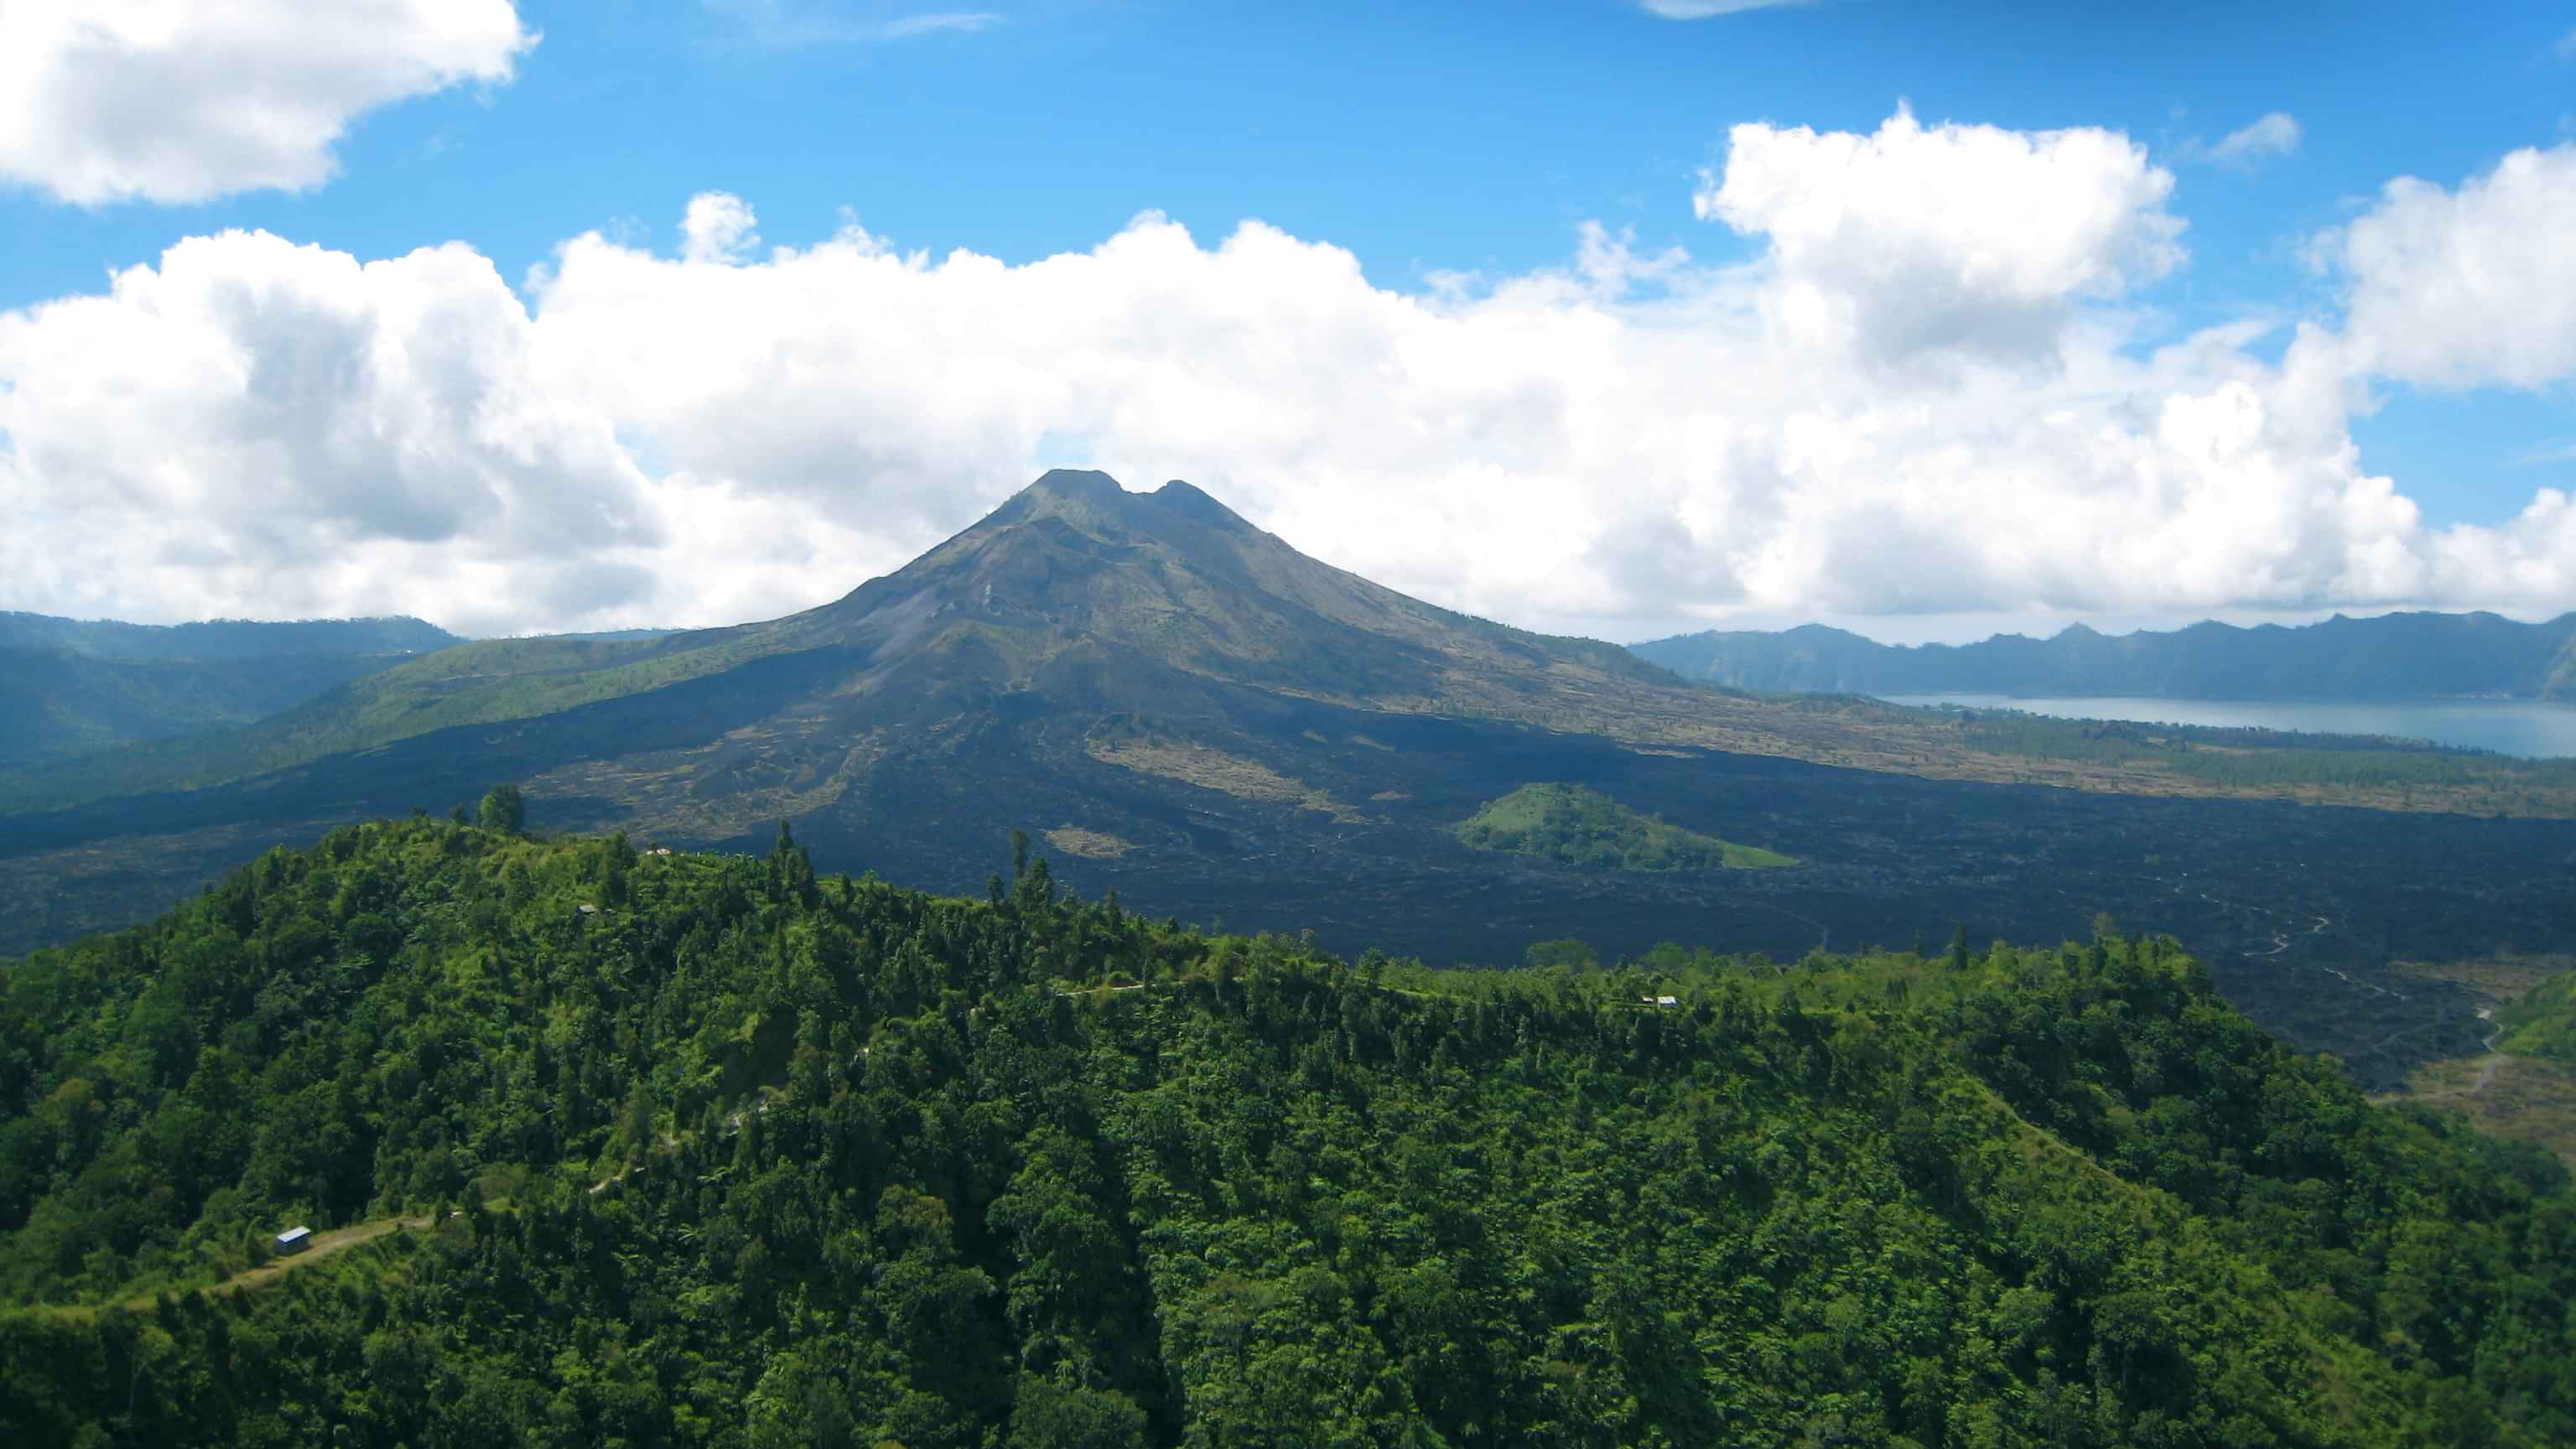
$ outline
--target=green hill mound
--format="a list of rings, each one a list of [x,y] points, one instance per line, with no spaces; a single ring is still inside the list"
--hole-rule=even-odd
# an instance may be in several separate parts
[[[1475,848],[1546,857],[1582,867],[1635,871],[1662,871],[1775,868],[1797,864],[1790,856],[1693,832],[1632,809],[1597,791],[1565,784],[1529,784],[1487,804],[1453,829],[1463,842]]]
[[[1348,964],[1286,939],[1213,937],[1061,893],[1040,861],[971,902],[815,874],[788,840],[765,857],[643,854],[621,839],[545,841],[419,820],[344,829],[306,853],[273,852],[159,923],[14,962],[0,994],[0,1291],[20,1304],[109,1304],[180,1289],[153,1311],[0,1313],[0,1417],[14,1443],[1234,1444],[2545,1445],[2576,1439],[2576,1366],[2564,1330],[2576,1286],[2576,1204],[2555,1162],[2365,1101],[2339,1070],[2265,1039],[2163,941],[1767,963],[1672,949],[1614,968],[1435,974],[1372,954]],[[428,1220],[222,1299],[183,1290],[230,1277],[285,1222],[327,1229],[399,1216]]]

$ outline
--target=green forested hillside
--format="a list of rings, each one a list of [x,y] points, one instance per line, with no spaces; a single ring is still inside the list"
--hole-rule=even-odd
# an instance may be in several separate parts
[[[2555,1162],[2365,1101],[2333,1065],[2280,1049],[2212,994],[2198,967],[2159,941],[1769,963],[1669,948],[1620,968],[1434,974],[1372,956],[1344,964],[1288,940],[1210,937],[1060,894],[1040,861],[970,902],[814,875],[788,841],[766,858],[640,855],[622,840],[535,842],[485,828],[419,821],[345,829],[308,854],[273,853],[159,924],[14,963],[0,1007],[0,1284],[21,1307],[0,1313],[0,1421],[11,1443],[1202,1445],[1316,1444],[2523,1445],[2576,1443],[2576,1205]],[[237,1273],[256,1239],[293,1220],[325,1228],[401,1215],[423,1222],[238,1294],[175,1293],[136,1312],[111,1305]]]
[[[418,658],[382,660],[348,676],[344,687],[303,693],[230,729],[104,750],[0,775],[0,812],[53,809],[106,796],[195,788],[296,765],[335,753],[368,749],[450,727],[541,715],[696,677],[737,659],[747,646],[729,637],[711,645],[693,644],[699,635],[651,635],[641,638],[544,637],[465,642]]]
[[[1475,848],[1541,856],[1588,868],[1645,871],[1748,869],[1795,865],[1795,859],[1779,853],[1694,832],[1633,809],[1598,791],[1559,782],[1526,785],[1486,804],[1454,829],[1461,841]]]
[[[353,680],[395,667],[410,656],[461,642],[437,627],[413,618],[344,619],[269,623],[222,620],[171,626],[151,626],[0,611],[0,774],[39,762],[134,744],[127,758],[142,763],[177,739],[239,728]],[[0,801],[14,799],[15,783],[0,777]]]
[[[174,625],[145,625],[105,620],[81,620],[16,611],[0,611],[0,648],[28,648],[94,658],[134,661],[211,661],[327,655],[397,656],[434,651],[461,642],[459,637],[422,620],[406,616],[285,621],[211,620]]]
[[[2504,1051],[2576,1063],[2576,970],[2549,976],[2505,1008],[2500,1019],[2506,1031],[2499,1044]]]
[[[239,727],[401,662],[404,656],[355,654],[282,655],[222,660],[106,659],[53,650],[0,646],[0,771],[88,752],[131,746],[133,757],[182,747],[185,737]],[[9,798],[10,784],[0,783],[0,801]]]

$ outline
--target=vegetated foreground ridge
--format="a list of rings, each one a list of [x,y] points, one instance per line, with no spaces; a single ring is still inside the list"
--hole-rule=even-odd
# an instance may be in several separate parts
[[[817,875],[785,833],[767,856],[642,855],[620,838],[539,842],[480,826],[420,821],[341,830],[307,853],[273,852],[155,925],[38,954],[7,969],[0,1022],[0,1288],[22,1303],[106,1303],[229,1277],[266,1232],[416,1213],[436,1220],[221,1300],[181,1291],[151,1313],[0,1315],[0,1417],[27,1446],[110,1438],[171,1443],[1587,1444],[2537,1445],[2576,1442],[2576,1374],[2564,1328],[2576,1287],[2576,1209],[2563,1167],[2424,1111],[2374,1108],[2337,1069],[2269,1042],[2163,940],[1761,961],[1669,948],[1622,968],[1449,974],[1267,938],[1212,937],[1061,891],[1047,862],[1022,858],[976,902]]]

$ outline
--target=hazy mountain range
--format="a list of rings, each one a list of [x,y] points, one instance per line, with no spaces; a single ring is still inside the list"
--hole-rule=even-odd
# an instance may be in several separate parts
[[[272,622],[222,619],[171,625],[143,625],[112,621],[77,620],[16,611],[0,611],[0,647],[46,650],[79,657],[132,661],[205,661],[327,655],[384,656],[427,652],[461,642],[460,637],[422,620],[405,616]]]
[[[2076,696],[2136,696],[2223,699],[2383,699],[2474,696],[2551,699],[2576,698],[2576,612],[2529,624],[2489,613],[2450,614],[2418,612],[2357,619],[2340,615],[2308,626],[2197,624],[2175,631],[2106,635],[2077,623],[2044,640],[2006,634],[1968,645],[1889,646],[1831,626],[1811,625],[1779,632],[1709,631],[1632,645],[1634,653],[1687,678],[1752,690],[1816,693],[1923,694],[1944,692]]]
[[[223,620],[167,626],[74,620],[20,612],[0,612],[0,768],[138,741],[165,740],[250,724],[349,681],[411,657],[461,642],[457,636],[415,618],[262,622]]]

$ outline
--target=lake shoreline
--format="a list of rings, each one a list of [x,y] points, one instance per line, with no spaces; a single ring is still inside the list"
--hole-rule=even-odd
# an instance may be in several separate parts
[[[1910,707],[2012,710],[2046,717],[2216,728],[2258,728],[2290,733],[2375,737],[2530,759],[2576,758],[2576,704],[2514,697],[2416,697],[2397,699],[2218,699],[2153,696],[2014,695],[1965,691],[1876,695],[1885,702]]]

